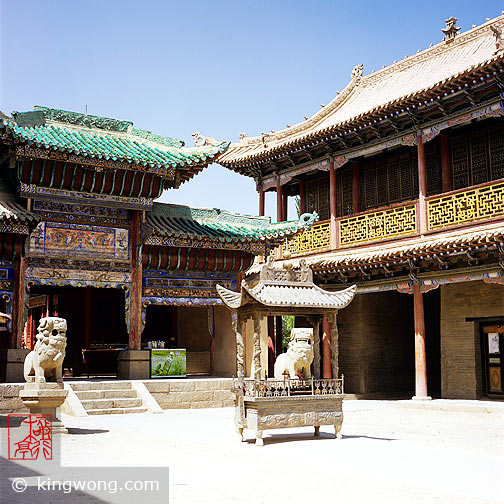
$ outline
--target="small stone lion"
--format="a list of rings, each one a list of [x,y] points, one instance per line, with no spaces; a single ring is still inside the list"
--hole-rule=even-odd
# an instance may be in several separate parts
[[[39,320],[37,340],[33,351],[28,354],[25,360],[24,367],[24,377],[27,382],[33,382],[44,383],[47,381],[54,381],[62,384],[62,366],[65,356],[67,323],[66,320],[58,317],[46,317]]]
[[[301,374],[305,380],[311,378],[311,365],[314,359],[313,340],[313,329],[305,329],[295,328],[292,329],[287,351],[278,356],[275,362],[274,369],[274,375],[275,379],[282,379],[287,373],[292,379]]]

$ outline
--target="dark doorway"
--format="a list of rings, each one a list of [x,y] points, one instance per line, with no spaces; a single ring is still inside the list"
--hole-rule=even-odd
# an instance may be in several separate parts
[[[178,348],[179,345],[177,331],[177,312],[176,307],[163,305],[149,305],[146,309],[146,321],[145,328],[142,334],[142,342],[145,346],[150,342],[154,341],[163,343],[165,348]]]
[[[128,347],[128,336],[125,317],[125,296],[124,291],[120,289],[85,287],[79,288],[71,287],[33,286],[30,292],[30,298],[41,299],[46,298],[45,306],[39,306],[29,309],[27,331],[27,341],[34,341],[39,318],[43,316],[59,316],[67,320],[67,346],[64,366],[74,377],[83,374],[95,374],[99,375],[116,374],[117,370],[117,355],[119,350]]]

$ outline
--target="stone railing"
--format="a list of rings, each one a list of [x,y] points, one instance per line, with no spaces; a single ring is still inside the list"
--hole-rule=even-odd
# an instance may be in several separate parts
[[[504,215],[504,182],[481,185],[468,190],[455,191],[441,197],[438,196],[427,200],[427,222],[429,230],[437,230],[442,228],[464,223],[496,217]]]
[[[316,252],[320,252],[330,250],[331,246],[330,225],[330,221],[323,221],[315,224],[308,229],[303,231],[292,238],[288,239],[286,244],[282,245],[282,253],[288,248],[292,256],[302,255]]]
[[[328,395],[340,395],[344,393],[344,376],[339,379],[308,379],[306,380],[285,378],[285,380],[281,379],[256,380],[252,379],[236,380],[233,383],[233,390],[237,393],[243,394],[244,398],[251,398],[255,397],[266,398],[275,398],[299,396]]]
[[[339,231],[339,245],[343,247],[373,241],[391,238],[415,233],[417,229],[417,211],[415,202],[379,211],[375,211],[345,218],[339,219],[338,223]]]

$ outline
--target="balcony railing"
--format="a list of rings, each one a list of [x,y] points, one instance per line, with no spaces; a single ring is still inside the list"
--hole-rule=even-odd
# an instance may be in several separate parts
[[[416,204],[412,203],[407,205],[395,207],[390,209],[357,215],[357,216],[345,218],[339,220],[339,242],[340,246],[348,246],[373,241],[411,234],[416,232],[417,226]]]
[[[453,192],[445,196],[432,198],[427,201],[427,221],[429,230],[437,230],[446,227],[469,222],[492,218],[504,215],[504,182],[484,185],[468,190]]]
[[[309,229],[303,231],[292,238],[288,239],[286,244],[282,245],[282,253],[288,248],[292,255],[293,256],[303,255],[309,253],[326,251],[330,249],[330,221],[323,221],[315,224]]]
[[[504,217],[504,179],[497,182],[489,183],[463,190],[455,191],[427,198],[426,202],[427,222],[427,232],[434,232],[445,228],[483,220]],[[418,201],[410,201],[405,203],[379,210],[360,213],[354,216],[340,218],[336,219],[332,232],[336,234],[337,239],[332,243],[338,248],[346,248],[352,246],[416,234],[419,230],[420,213]],[[293,256],[301,256],[331,250],[331,230],[330,219],[316,224],[311,228],[288,240],[282,247],[283,252],[287,246]]]

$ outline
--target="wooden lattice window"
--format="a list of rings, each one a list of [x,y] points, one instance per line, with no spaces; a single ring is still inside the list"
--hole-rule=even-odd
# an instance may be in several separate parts
[[[417,157],[416,150],[409,149],[401,152],[392,152],[379,156],[375,156],[364,161],[363,166],[362,200],[364,209],[369,209],[389,205],[398,202],[413,199],[418,195]]]
[[[353,212],[353,169],[351,163],[349,163],[336,172],[337,178],[336,177],[337,195],[337,216],[342,216],[351,215]]]
[[[494,180],[504,178],[504,124],[500,124],[488,128],[489,158],[491,179]]]
[[[306,212],[317,212],[320,220],[325,220],[330,218],[329,209],[329,174],[324,174],[324,175],[312,178],[307,181],[305,186],[305,190]]]
[[[453,188],[458,189],[484,183],[493,180],[504,178],[504,125],[501,121],[497,122],[493,121],[488,127],[477,123],[458,132],[450,138],[451,165]]]
[[[426,171],[426,177],[427,195],[439,194],[442,190],[441,171],[441,150],[439,138],[432,140],[425,145]]]

